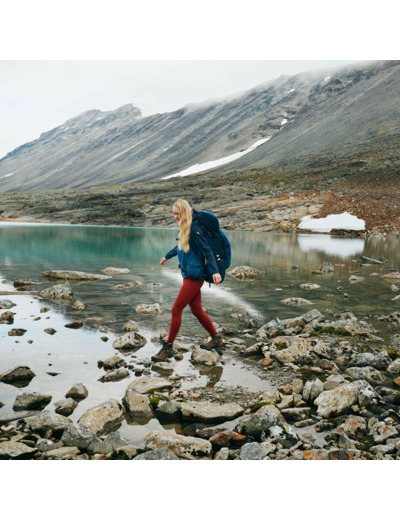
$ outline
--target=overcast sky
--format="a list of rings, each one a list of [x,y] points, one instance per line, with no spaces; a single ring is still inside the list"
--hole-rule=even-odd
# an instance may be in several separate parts
[[[178,109],[189,103],[198,103],[213,98],[223,98],[246,90],[284,74],[291,75],[306,71],[333,67],[354,63],[356,60],[268,61],[152,61],[0,61],[0,158],[17,147],[40,136],[40,134],[62,124],[68,119],[90,109],[113,110],[129,102],[140,108],[144,116]]]

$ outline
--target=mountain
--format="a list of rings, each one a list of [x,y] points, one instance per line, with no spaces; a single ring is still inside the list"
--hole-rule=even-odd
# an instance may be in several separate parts
[[[332,173],[337,167],[373,171],[376,165],[397,168],[400,125],[400,61],[378,61],[337,69],[281,77],[232,98],[195,105],[188,105],[177,111],[144,117],[136,106],[127,105],[113,111],[90,110],[43,134],[36,140],[23,145],[8,154],[0,160],[0,192],[52,189],[75,189],[163,179],[198,164],[218,165],[214,171],[216,175],[230,172],[267,171],[297,173],[301,175],[323,171]],[[239,158],[223,166],[221,159],[233,155]],[[256,143],[261,144],[245,154]]]

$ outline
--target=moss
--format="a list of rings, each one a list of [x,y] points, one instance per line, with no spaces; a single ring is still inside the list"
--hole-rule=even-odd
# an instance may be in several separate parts
[[[330,326],[327,326],[315,331],[310,332],[310,337],[319,336],[325,334],[330,334],[342,336],[351,336],[351,333],[344,327],[339,327],[335,328]]]
[[[157,408],[161,400],[162,401],[166,401],[166,398],[162,396],[150,396],[149,399],[151,406],[155,409]]]
[[[264,406],[269,405],[274,405],[274,403],[267,401],[261,401],[261,402],[254,404],[251,408],[251,413],[255,413],[258,410]]]

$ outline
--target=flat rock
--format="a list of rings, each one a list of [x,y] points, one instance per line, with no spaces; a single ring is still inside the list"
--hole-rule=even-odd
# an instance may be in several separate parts
[[[315,340],[308,341],[302,338],[289,336],[280,336],[272,340],[272,346],[280,350],[271,351],[270,356],[271,358],[275,359],[281,363],[298,363],[307,364],[313,362],[313,354],[319,356],[324,357],[329,354],[327,346],[321,341],[316,341]]]
[[[98,436],[106,434],[113,430],[115,427],[119,427],[123,420],[123,414],[122,407],[118,401],[114,399],[111,399],[89,409],[78,421],[78,426],[84,426],[90,429]]]
[[[145,447],[152,450],[166,448],[175,453],[178,457],[186,459],[195,459],[199,457],[211,458],[212,446],[209,441],[194,437],[162,432],[150,432],[145,439]]]
[[[41,275],[50,278],[78,280],[103,280],[111,278],[110,276],[75,271],[53,270],[48,271],[44,271]]]
[[[77,329],[82,328],[83,324],[83,322],[79,320],[65,324],[64,326],[67,328],[73,329]]]
[[[22,443],[13,441],[5,441],[0,443],[0,459],[27,459],[32,458],[34,454],[38,450],[35,448],[31,448]]]
[[[209,440],[213,445],[221,447],[229,447],[234,448],[242,444],[247,440],[246,436],[238,433],[231,430],[224,430],[224,431],[216,433],[209,438]]]
[[[308,300],[302,298],[296,297],[291,297],[280,301],[286,305],[300,306],[305,305],[313,305],[311,304],[313,303]]]
[[[31,430],[36,431],[63,431],[68,425],[72,423],[71,419],[55,413],[46,410],[35,416],[25,419],[25,423]]]
[[[108,267],[104,269],[101,271],[109,275],[116,274],[126,274],[130,272],[130,270],[126,268],[118,268],[112,267]]]
[[[30,410],[42,410],[51,402],[52,396],[48,394],[40,394],[36,392],[31,393],[23,393],[16,396],[13,406],[13,411]]]
[[[142,347],[148,342],[145,338],[136,332],[130,332],[115,339],[113,343],[113,348],[118,350],[122,350],[137,349]]]
[[[46,458],[55,459],[66,459],[71,458],[79,454],[80,452],[79,448],[75,447],[70,447],[66,446],[68,447],[62,447],[51,450],[46,452]]]
[[[14,328],[16,329],[11,329],[8,333],[9,336],[23,336],[27,331],[26,329],[18,328]]]
[[[379,384],[384,382],[385,378],[383,374],[379,371],[371,367],[367,366],[368,367],[351,367],[346,369],[345,372],[347,374],[352,378],[356,380],[362,379],[367,381],[371,384]]]
[[[35,376],[34,372],[27,366],[19,366],[14,368],[0,374],[0,381],[4,383],[11,384],[22,381],[30,382]]]
[[[127,369],[123,368],[119,368],[119,369],[112,370],[107,372],[101,377],[99,379],[100,382],[112,382],[119,381],[126,378],[130,376],[130,371]]]
[[[129,385],[128,388],[138,393],[143,394],[150,393],[155,391],[165,389],[163,390],[171,389],[173,386],[171,382],[164,378],[160,377],[150,378],[152,377],[143,376],[138,378]]]
[[[20,412],[13,412],[2,414],[0,414],[0,425],[5,424],[7,424],[14,421],[38,415],[40,413],[37,411],[22,411]]]
[[[203,422],[222,422],[233,419],[239,415],[243,414],[244,410],[242,407],[236,404],[222,404],[205,401],[195,402],[197,401],[189,401],[181,404],[180,406],[183,417],[187,419]]]

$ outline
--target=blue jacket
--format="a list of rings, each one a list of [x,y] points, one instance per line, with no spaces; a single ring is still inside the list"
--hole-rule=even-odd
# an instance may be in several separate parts
[[[190,250],[192,250],[200,261],[208,275],[212,277],[213,274],[219,273],[214,254],[207,241],[204,237],[202,229],[196,218],[196,211],[193,209],[193,218],[190,230],[189,243]],[[168,260],[178,254],[178,246],[176,246],[164,256]],[[189,254],[181,256],[180,254],[180,261],[186,262],[190,259]],[[181,264],[180,267],[185,267],[188,265]]]

